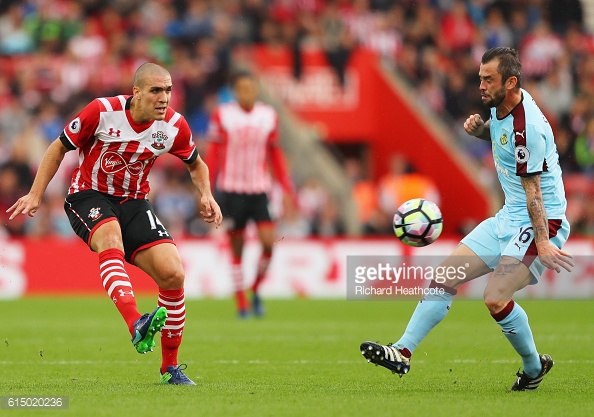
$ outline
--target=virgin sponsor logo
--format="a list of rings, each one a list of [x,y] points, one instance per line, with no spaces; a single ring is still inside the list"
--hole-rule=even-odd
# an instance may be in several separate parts
[[[102,171],[108,174],[114,174],[124,169],[126,169],[130,175],[137,176],[141,173],[145,166],[145,161],[136,161],[132,163],[127,163],[122,155],[113,151],[106,151],[101,157],[100,163]]]

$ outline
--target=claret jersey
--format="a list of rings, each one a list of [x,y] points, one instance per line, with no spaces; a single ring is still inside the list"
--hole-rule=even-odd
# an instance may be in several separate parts
[[[157,156],[167,153],[171,153],[189,164],[195,161],[198,155],[189,127],[183,116],[168,107],[165,119],[161,121],[154,120],[143,124],[136,123],[131,117],[129,109],[131,96],[120,96],[95,99],[82,110],[66,127],[60,136],[60,140],[66,148],[79,151],[79,165],[73,172],[69,194],[90,189],[118,197],[145,198],[151,188],[147,178]]]
[[[503,208],[511,219],[519,219],[528,217],[525,191],[521,183],[521,176],[539,174],[543,199],[548,219],[565,219],[566,202],[561,170],[559,164],[558,155],[551,126],[528,92],[522,89],[522,101],[506,116],[500,121],[497,117],[495,108],[491,108],[490,129],[493,156],[497,173],[505,195],[505,204]]]

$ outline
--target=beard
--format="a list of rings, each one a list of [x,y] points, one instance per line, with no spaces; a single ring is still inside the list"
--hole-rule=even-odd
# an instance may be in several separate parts
[[[502,88],[496,91],[489,99],[485,100],[483,100],[483,104],[489,108],[497,107],[498,105],[502,103],[506,96],[506,92],[505,87],[502,86]]]

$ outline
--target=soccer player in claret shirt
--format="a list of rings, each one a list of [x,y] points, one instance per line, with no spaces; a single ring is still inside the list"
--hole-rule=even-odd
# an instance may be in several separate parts
[[[217,198],[221,205],[223,214],[231,223],[229,230],[232,252],[232,275],[235,291],[239,317],[245,318],[248,314],[249,304],[244,293],[244,282],[241,263],[244,240],[244,230],[249,219],[254,220],[257,226],[259,239],[262,245],[262,252],[257,268],[255,281],[252,286],[252,309],[256,316],[263,316],[263,308],[259,290],[270,263],[275,236],[275,230],[268,208],[268,194],[272,188],[268,170],[269,162],[277,179],[294,204],[296,200],[283,153],[279,144],[278,115],[272,107],[257,100],[258,87],[254,76],[248,72],[239,72],[231,79],[236,101],[220,105],[212,114],[208,132],[209,142],[205,160],[210,169],[212,185],[218,190]]]
[[[497,174],[505,195],[505,205],[496,215],[482,222],[466,236],[441,266],[457,271],[463,268],[464,274],[447,280],[443,285],[432,280],[430,287],[441,291],[426,295],[418,304],[403,335],[396,343],[384,346],[373,342],[365,342],[360,345],[361,352],[369,362],[383,366],[402,376],[410,370],[410,358],[417,346],[428,334],[447,315],[458,287],[464,283],[493,271],[484,291],[484,302],[490,313],[522,360],[523,370],[511,387],[512,391],[535,390],[554,364],[550,356],[537,351],[526,312],[512,298],[515,293],[528,285],[536,283],[546,267],[560,273],[561,268],[570,271],[573,264],[569,254],[561,250],[569,235],[570,227],[565,215],[566,201],[557,151],[551,126],[529,93],[521,87],[521,66],[516,49],[499,47],[489,50],[483,55],[479,71],[481,99],[490,110],[490,119],[485,122],[478,114],[471,115],[463,125],[467,133],[480,139],[490,141]]]
[[[79,165],[74,171],[64,207],[73,229],[99,256],[100,278],[105,289],[126,322],[135,348],[141,354],[152,350],[155,335],[161,330],[162,362],[159,381],[169,384],[196,385],[182,372],[186,365],[179,365],[177,358],[185,322],[184,273],[181,260],[172,238],[160,222],[146,197],[150,189],[147,177],[157,157],[166,153],[174,154],[185,163],[193,182],[200,194],[201,214],[206,222],[219,226],[222,220],[221,211],[211,193],[208,168],[199,156],[186,120],[169,106],[172,88],[170,72],[158,65],[146,62],[137,69],[134,79],[133,94],[92,100],[66,127],[62,134],[50,145],[43,158],[30,192],[8,209],[11,220],[20,214],[34,216],[41,203],[46,187],[55,174],[66,152],[78,149]],[[140,316],[124,260],[137,266],[153,278],[159,287],[158,306],[152,313]]]

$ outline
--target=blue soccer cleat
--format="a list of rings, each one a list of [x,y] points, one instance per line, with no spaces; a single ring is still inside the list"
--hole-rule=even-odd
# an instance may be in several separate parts
[[[252,308],[253,312],[256,317],[260,317],[264,316],[265,311],[261,297],[255,292],[252,295]]]
[[[186,376],[183,372],[188,366],[185,364],[181,364],[176,367],[174,366],[168,366],[166,372],[160,375],[160,381],[162,384],[185,385],[196,385],[193,381]]]
[[[151,314],[147,313],[140,317],[134,324],[134,337],[132,338],[132,342],[138,353],[144,354],[152,350],[155,345],[154,338],[157,333],[160,332],[164,325],[167,317],[167,311],[165,307],[157,307]]]

